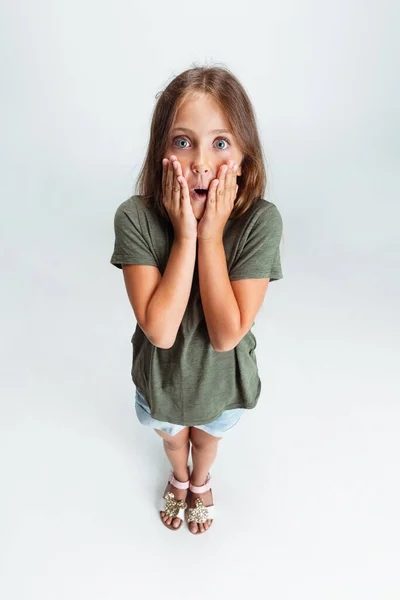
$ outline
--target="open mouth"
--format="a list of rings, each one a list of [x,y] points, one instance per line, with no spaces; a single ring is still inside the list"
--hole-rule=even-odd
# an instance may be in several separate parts
[[[207,195],[208,190],[204,189],[197,189],[199,188],[193,190],[193,191],[196,196],[197,197],[202,199],[206,197]]]

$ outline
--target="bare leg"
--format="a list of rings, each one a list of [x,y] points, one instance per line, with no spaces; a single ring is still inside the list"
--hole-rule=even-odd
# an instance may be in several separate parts
[[[193,468],[191,476],[191,483],[196,486],[204,485],[210,468],[216,457],[218,442],[222,439],[211,435],[195,427],[190,427],[190,431],[189,436],[192,443],[192,456]],[[212,504],[212,495],[211,490],[201,494],[196,494],[191,491],[191,498],[190,505],[194,508],[196,498],[200,497],[203,501],[205,506]],[[211,520],[209,519],[203,523],[190,522],[189,526],[191,531],[195,534],[198,530],[203,531],[211,525]]]
[[[165,452],[171,464],[174,475],[177,480],[182,482],[187,481],[190,476],[188,466],[188,458],[190,445],[189,438],[189,427],[186,427],[174,436],[170,436],[164,432],[159,430],[154,429],[158,435],[163,438],[163,444]],[[188,490],[182,490],[175,487],[168,483],[166,488],[164,494],[171,491],[174,495],[175,499],[180,500],[186,500]],[[165,515],[165,512],[161,511],[161,515],[164,522],[171,524],[175,527],[179,526],[181,519],[177,517],[173,519]]]

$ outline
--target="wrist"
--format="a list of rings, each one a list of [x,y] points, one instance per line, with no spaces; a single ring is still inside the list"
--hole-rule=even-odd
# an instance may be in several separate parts
[[[223,242],[223,240],[222,236],[213,236],[215,237],[205,238],[198,237],[198,243],[204,245],[208,244],[211,245],[217,245]]]
[[[195,236],[191,237],[175,236],[173,241],[180,245],[192,245],[197,243],[197,237]]]

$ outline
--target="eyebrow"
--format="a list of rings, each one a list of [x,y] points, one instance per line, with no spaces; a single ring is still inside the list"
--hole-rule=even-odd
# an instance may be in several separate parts
[[[211,131],[210,130],[209,134],[222,133],[226,133],[231,134],[233,133],[229,130],[225,129],[215,129]],[[172,130],[174,131],[179,130],[184,131],[190,133],[194,133],[191,129],[182,127],[176,127]]]

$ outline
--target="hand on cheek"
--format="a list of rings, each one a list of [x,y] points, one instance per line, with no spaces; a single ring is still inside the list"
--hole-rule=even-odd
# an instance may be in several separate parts
[[[208,191],[205,211],[201,220],[198,226],[198,238],[207,241],[222,239],[223,231],[226,223],[233,209],[234,204],[238,188],[237,181],[238,164],[235,165],[231,159],[227,164],[221,165],[218,172],[218,178],[213,180]]]

